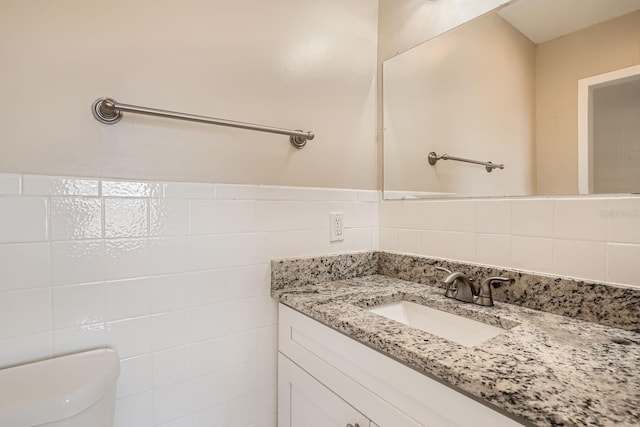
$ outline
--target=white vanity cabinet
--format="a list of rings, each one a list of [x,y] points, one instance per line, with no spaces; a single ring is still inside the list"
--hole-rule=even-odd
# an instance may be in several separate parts
[[[279,376],[278,380],[279,396],[279,414],[278,427],[285,427],[303,426],[308,427],[344,427],[348,425],[363,427],[376,427],[373,423],[349,404],[291,361],[285,356],[279,353],[278,358]]]
[[[346,336],[280,303],[279,316],[278,427],[346,427],[350,424],[354,427],[356,423],[361,427],[469,427],[513,427],[523,425],[510,418]]]

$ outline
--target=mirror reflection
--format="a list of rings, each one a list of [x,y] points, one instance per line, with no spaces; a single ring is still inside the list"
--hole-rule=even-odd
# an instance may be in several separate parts
[[[384,198],[545,195],[567,195],[583,193],[640,192],[640,97],[637,89],[640,73],[640,0],[577,1],[520,0],[497,11],[469,22],[386,61],[383,65]]]

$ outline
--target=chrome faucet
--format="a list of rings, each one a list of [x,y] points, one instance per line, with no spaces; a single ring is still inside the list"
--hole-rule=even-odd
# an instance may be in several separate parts
[[[449,276],[443,282],[446,286],[445,297],[452,298],[466,302],[474,302],[474,299],[477,295],[476,291],[471,279],[465,274],[461,272],[451,272],[450,270],[440,267],[436,267],[437,270],[443,271],[449,273]]]
[[[453,298],[460,301],[474,303],[484,306],[494,306],[492,295],[491,283],[495,281],[512,282],[514,279],[502,277],[492,277],[485,279],[479,287],[479,289],[472,283],[473,279],[471,279],[465,274],[461,272],[452,272],[446,268],[438,267],[434,267],[438,270],[446,272],[450,275],[442,281],[446,285],[445,296],[449,298]]]
[[[461,272],[454,272],[447,277],[443,282],[448,285],[450,289],[454,289],[453,298],[465,302],[474,302],[477,295],[475,288],[469,277],[465,274]]]

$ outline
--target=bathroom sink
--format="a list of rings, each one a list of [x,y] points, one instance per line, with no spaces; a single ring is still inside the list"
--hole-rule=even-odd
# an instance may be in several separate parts
[[[506,330],[458,315],[450,313],[407,301],[398,301],[369,308],[367,311],[374,313],[454,342],[466,347],[472,347],[482,343],[507,331]]]

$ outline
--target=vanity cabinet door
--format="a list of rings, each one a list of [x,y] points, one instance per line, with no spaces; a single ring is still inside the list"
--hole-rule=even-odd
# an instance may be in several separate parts
[[[324,389],[350,408],[356,408],[381,427],[521,427],[521,424],[482,404],[360,343],[280,303],[279,312],[279,376],[282,371],[289,372],[288,364],[292,364]],[[287,376],[279,380],[279,392],[280,404],[291,403],[291,385]],[[350,423],[355,427],[355,423],[347,419],[342,423],[328,423],[320,425],[345,427]],[[279,427],[293,426],[287,417],[287,423],[280,419]],[[378,427],[374,424],[358,422],[359,427]],[[289,406],[283,411],[290,416]]]
[[[366,427],[375,426],[363,415],[286,357],[279,353],[278,359],[278,427],[346,427],[350,424],[352,426]]]

